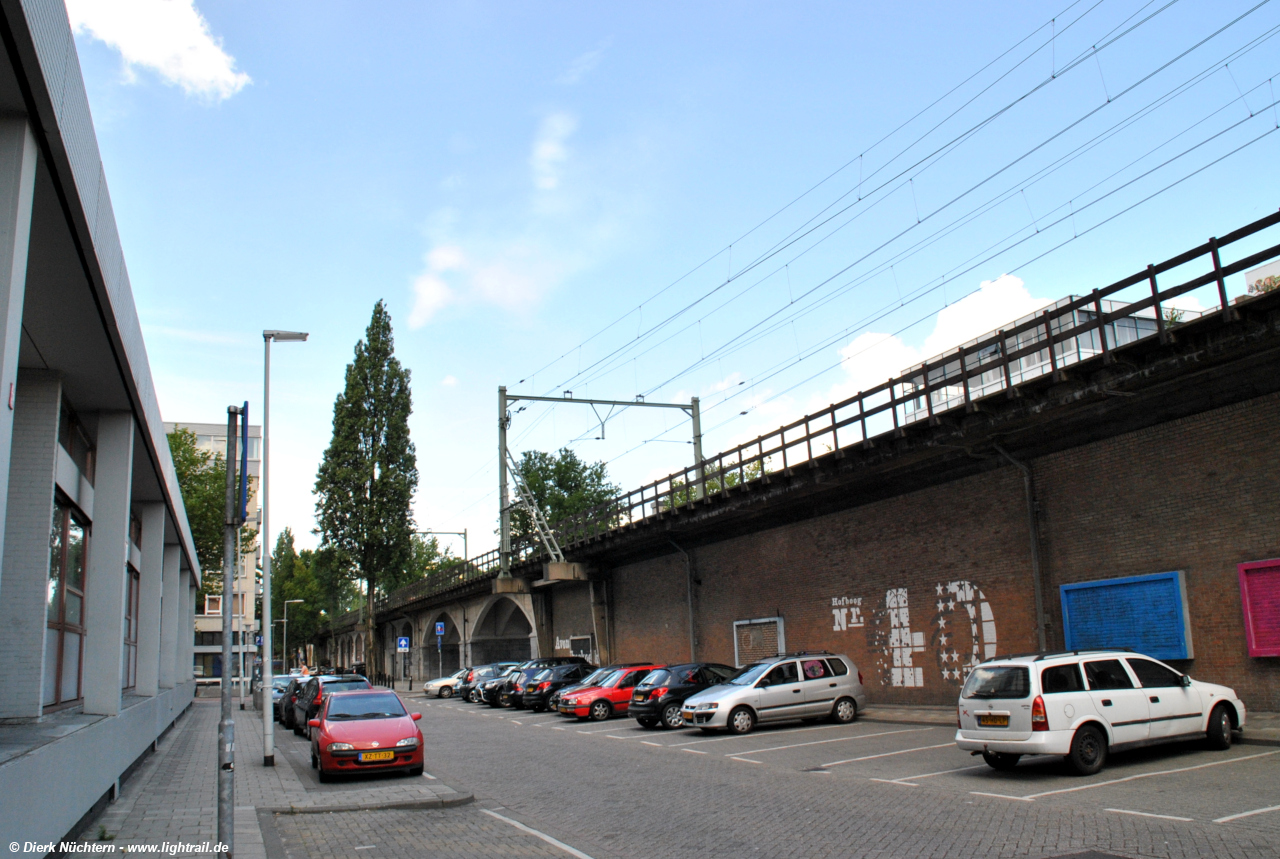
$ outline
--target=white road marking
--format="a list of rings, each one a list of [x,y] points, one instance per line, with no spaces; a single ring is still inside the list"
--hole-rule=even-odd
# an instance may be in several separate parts
[[[488,809],[480,809],[483,813],[507,823],[518,829],[534,836],[554,846],[579,859],[593,859],[588,855],[548,835],[510,818],[497,813]]]
[[[663,744],[657,743],[650,741],[641,741],[643,744],[651,746],[663,747]]]
[[[1187,822],[1195,820],[1192,818],[1159,814],[1113,808],[1106,808],[1105,811],[1114,813],[1161,819]]]
[[[577,733],[586,734],[602,733],[618,729],[615,727],[604,728],[600,728],[593,730],[586,730],[578,729]]]
[[[985,768],[986,764],[976,765],[963,767],[917,775],[901,777],[896,779],[887,779],[871,778],[870,780],[886,783],[907,784],[925,778],[962,771]]]
[[[377,845],[365,845],[363,846],[357,846],[353,849],[357,850],[361,850],[374,849]]]
[[[517,720],[512,719],[514,720],[511,720],[511,723],[517,725],[522,725],[523,723]]]
[[[1272,812],[1276,811],[1280,811],[1280,805],[1278,805],[1218,818],[1212,821],[1216,823],[1223,823],[1260,814]]]
[[[928,728],[919,728],[915,729],[904,729],[851,736],[792,744],[755,750],[741,751],[736,754],[755,754],[795,748],[814,745],[864,739],[888,735],[929,730]],[[733,757],[733,752],[724,756]]]
[[[422,775],[426,778],[430,780],[437,780],[437,777],[428,773],[424,771]]]
[[[1069,788],[1053,790],[1024,796],[1025,799],[1034,799],[1046,796],[1079,791],[1128,782],[1141,779],[1202,769],[1217,766],[1230,764],[1280,754],[1280,750],[1271,752],[1261,753],[1226,760],[1222,760],[1191,766],[1167,770],[1138,774],[1122,778]]]
[[[870,755],[823,764],[822,767],[830,767],[855,762],[880,758],[922,751],[954,746],[954,742],[949,743],[920,747]]]
[[[700,754],[707,754],[707,752],[700,750],[685,749],[681,749],[681,751],[689,753]]]
[[[768,732],[770,736],[786,734],[802,731],[814,731],[853,727],[849,725],[829,725],[820,727],[802,727]],[[731,735],[707,739],[703,739],[674,744],[668,747],[680,747],[705,743],[745,739],[744,735]],[[934,728],[923,728],[922,730],[934,730]]]
[[[762,764],[763,762],[748,759],[734,756],[731,756],[731,759],[743,762],[755,764]]]
[[[1034,800],[1021,797],[1001,794],[976,791],[970,791],[971,795],[983,796],[1011,800],[1027,802],[1034,802]]]

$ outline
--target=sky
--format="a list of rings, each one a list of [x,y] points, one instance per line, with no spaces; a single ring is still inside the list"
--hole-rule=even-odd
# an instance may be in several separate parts
[[[468,531],[470,555],[494,548],[497,511],[497,386],[528,394],[676,403],[700,397],[707,454],[751,440],[1067,295],[1085,293],[1276,210],[1280,118],[1272,77],[1280,71],[1280,5],[1254,0],[1072,0],[981,3],[376,3],[156,0],[68,0],[69,11],[163,416],[173,422],[223,422],[226,406],[248,399],[255,424],[262,413],[262,329],[307,330],[310,340],[272,348],[271,524],[314,546],[314,476],[330,436],[333,403],[376,300],[388,303],[400,361],[411,371],[419,484],[414,511],[418,529]],[[682,411],[523,403],[512,407],[512,451],[572,448],[628,490],[689,465],[690,427]],[[1216,295],[1205,289],[1184,298],[1188,310],[1215,306]],[[1232,297],[1246,289],[1240,275],[1227,282]]]

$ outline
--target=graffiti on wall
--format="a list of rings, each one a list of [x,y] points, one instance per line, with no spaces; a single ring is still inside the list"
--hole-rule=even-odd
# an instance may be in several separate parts
[[[931,624],[932,632],[929,648],[925,644],[925,633],[912,628],[909,588],[886,589],[883,601],[869,613],[870,627],[865,620],[863,598],[843,596],[830,598],[834,632],[846,633],[862,627],[884,685],[906,688],[918,688],[924,686],[924,666],[920,660],[927,648],[932,650],[942,680],[958,687],[978,663],[997,654],[997,635],[994,614],[984,593],[972,581],[956,580],[935,585],[933,594],[936,611]]]

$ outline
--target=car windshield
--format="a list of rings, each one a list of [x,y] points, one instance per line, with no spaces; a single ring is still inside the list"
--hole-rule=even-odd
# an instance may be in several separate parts
[[[406,712],[398,696],[392,692],[364,695],[336,696],[330,699],[327,717],[332,720],[349,720],[404,717]]]
[[[752,684],[762,676],[772,667],[772,663],[760,663],[748,666],[741,671],[738,675],[728,680],[727,682],[734,685],[748,686]]]
[[[581,685],[586,686],[593,686],[597,684],[612,673],[614,669],[604,668],[600,668],[592,672],[580,681]]]
[[[605,677],[601,678],[596,681],[595,685],[602,687],[613,687],[625,674],[626,670],[613,670]]]
[[[331,681],[321,683],[322,689],[326,694],[336,692],[351,691],[370,688],[366,680],[344,680],[342,681]]]
[[[283,690],[288,686],[292,679],[288,677],[278,677],[273,679],[272,685],[274,689]]]
[[[962,697],[969,699],[1020,699],[1028,697],[1030,693],[1030,672],[1025,666],[995,666],[985,667],[979,666],[973,670],[962,691]]]

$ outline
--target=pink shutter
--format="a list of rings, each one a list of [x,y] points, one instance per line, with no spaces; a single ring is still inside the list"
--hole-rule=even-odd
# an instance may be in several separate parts
[[[1280,657],[1280,558],[1240,564],[1238,566],[1245,630],[1249,655],[1253,657]]]

